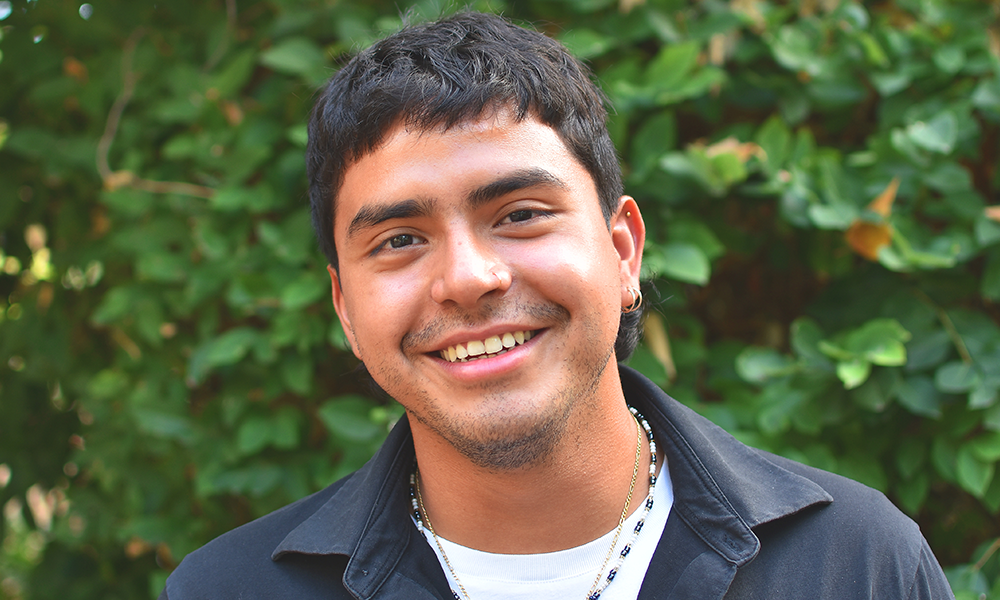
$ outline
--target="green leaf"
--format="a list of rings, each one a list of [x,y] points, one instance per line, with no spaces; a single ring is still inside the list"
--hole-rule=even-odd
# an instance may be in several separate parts
[[[966,57],[965,53],[961,47],[953,45],[948,45],[938,48],[934,53],[932,59],[934,63],[938,68],[947,73],[952,74],[956,73],[961,70],[965,63]]]
[[[984,215],[976,219],[975,224],[975,235],[977,243],[983,247],[989,246],[994,244],[1000,240],[1000,223],[988,218]]]
[[[189,418],[182,415],[171,414],[162,410],[145,407],[135,407],[132,412],[135,419],[138,430],[146,434],[160,438],[177,440],[187,444],[195,439]]]
[[[838,462],[837,472],[846,477],[850,478],[883,492],[887,491],[888,481],[884,471],[880,463],[872,460],[869,455],[859,453],[842,457]]]
[[[941,401],[940,394],[930,378],[922,376],[907,377],[901,384],[896,394],[896,401],[912,413],[932,418],[941,418]]]
[[[988,256],[980,285],[980,292],[983,297],[990,300],[1000,300],[1000,253],[993,252]]]
[[[837,230],[846,230],[858,217],[858,212],[857,208],[847,204],[813,204],[809,206],[808,213],[811,222],[820,229]]]
[[[732,153],[724,152],[710,158],[711,165],[713,169],[725,186],[729,187],[736,183],[742,182],[747,178],[748,172],[744,163],[739,157]]]
[[[238,431],[237,440],[237,447],[241,455],[247,456],[257,454],[271,443],[273,439],[274,425],[269,417],[257,416],[249,418],[242,423]]]
[[[909,73],[901,72],[890,72],[886,73],[870,73],[869,77],[872,83],[881,96],[886,97],[891,96],[909,87],[912,81],[912,78]]]
[[[845,389],[852,389],[858,387],[866,381],[871,371],[871,363],[864,360],[854,360],[848,361],[838,362],[836,368],[837,375],[844,385]]]
[[[236,363],[243,359],[258,339],[259,334],[255,329],[248,327],[238,327],[228,331],[217,337],[207,341],[194,351],[188,364],[188,372],[187,377],[190,384],[195,385],[201,382],[213,368]]]
[[[929,491],[929,478],[925,472],[920,472],[913,475],[913,477],[905,479],[896,483],[895,489],[897,498],[902,508],[909,514],[914,515],[918,513],[923,506]]]
[[[755,140],[765,153],[765,167],[768,173],[773,175],[783,166],[788,156],[791,145],[791,133],[781,117],[773,114],[756,133]]]
[[[208,364],[215,366],[232,364],[241,360],[258,337],[257,331],[248,327],[240,327],[227,331],[207,344],[208,349],[205,358]]]
[[[927,122],[918,121],[908,126],[906,132],[909,139],[916,145],[929,151],[944,154],[950,154],[953,150],[958,136],[958,119],[952,111],[945,111],[940,113]]]
[[[266,66],[284,73],[312,78],[318,74],[322,77],[325,67],[325,59],[324,52],[310,39],[303,37],[291,37],[280,42],[260,55],[260,62]]]
[[[792,324],[790,328],[791,338],[790,342],[793,349],[797,354],[811,364],[829,365],[830,363],[826,356],[820,349],[820,344],[823,339],[824,334],[817,323],[808,317],[798,317]]]
[[[972,190],[972,181],[969,171],[954,161],[945,161],[922,175],[922,180],[932,188],[943,193],[955,194]],[[982,210],[981,200],[975,195],[966,196],[973,200],[972,210],[968,211],[978,213]]]
[[[976,452],[976,448],[971,442],[962,445],[959,449],[956,460],[956,467],[958,482],[963,488],[977,498],[983,497],[993,478],[995,467],[994,462],[981,460]]]
[[[679,86],[696,65],[700,49],[699,44],[694,41],[683,42],[683,43],[664,46],[657,55],[650,63],[646,73],[646,82],[657,89],[670,90]]]
[[[277,202],[273,191],[265,185],[259,185],[252,188],[240,187],[228,187],[218,190],[210,200],[212,207],[220,211],[228,212],[248,210],[252,212],[261,212],[274,207]]]
[[[968,442],[968,445],[976,456],[983,462],[994,462],[1000,459],[1000,432],[988,432],[980,435]]]
[[[615,46],[616,40],[612,37],[604,35],[592,29],[581,27],[565,31],[560,37],[560,41],[577,57],[584,60],[599,56]]]
[[[1000,111],[1000,79],[992,78],[980,80],[972,94],[971,99],[974,106],[981,109],[991,109],[995,111]]]
[[[896,450],[896,463],[900,474],[906,479],[914,477],[925,464],[927,459],[928,450],[926,444],[911,437],[903,438]]]
[[[271,435],[273,446],[278,449],[289,450],[296,448],[299,443],[300,432],[299,425],[299,415],[297,411],[290,407],[286,406],[278,410],[273,417],[273,427]]]
[[[904,343],[910,339],[910,333],[905,329],[894,319],[874,319],[848,334],[845,339],[844,346],[847,351],[874,364],[884,366],[900,366],[906,364],[906,353]]]
[[[876,378],[868,378],[864,383],[852,391],[851,396],[852,400],[857,404],[868,411],[878,413],[883,412],[890,403],[892,390],[885,389]]]
[[[884,50],[874,37],[870,34],[866,32],[860,32],[857,37],[863,48],[867,59],[870,64],[879,67],[885,67],[889,66],[890,62],[888,57]]]
[[[987,408],[994,405],[997,401],[998,397],[998,388],[995,386],[987,385],[981,381],[974,386],[969,394],[968,405],[969,409],[976,410]]]
[[[970,391],[981,380],[977,370],[974,365],[969,364],[959,361],[953,361],[942,366],[935,371],[935,386],[941,391],[947,393],[961,393]]]
[[[782,377],[795,371],[795,363],[788,357],[771,348],[747,347],[736,358],[736,370],[740,377],[747,382],[761,384],[774,377]]]
[[[800,390],[790,387],[786,384],[783,383],[765,387],[761,395],[761,407],[756,419],[758,427],[766,434],[773,435],[788,430],[791,421],[791,417],[799,406],[807,400],[806,395]]]
[[[800,27],[786,24],[779,29],[777,37],[772,41],[770,46],[776,60],[788,69],[795,71],[803,71],[814,77],[821,74],[826,68],[825,62],[815,51],[809,35]]]
[[[313,363],[310,357],[295,354],[286,356],[285,360],[281,363],[281,369],[282,381],[293,391],[303,396],[308,395],[311,390],[314,377]]]
[[[224,98],[235,95],[247,82],[252,74],[255,66],[256,52],[248,49],[237,54],[216,74],[212,77],[210,87],[218,91],[220,96]]]
[[[314,303],[329,292],[330,283],[328,279],[313,272],[309,271],[304,273],[297,279],[283,289],[280,297],[282,305],[289,310],[297,310]]]
[[[675,219],[668,224],[668,233],[667,238],[672,242],[685,243],[695,246],[701,250],[707,258],[711,260],[722,256],[725,252],[726,248],[716,235],[705,223],[690,219]]]
[[[937,471],[946,481],[957,482],[957,449],[952,441],[947,439],[942,436],[938,436],[933,439],[931,449],[931,457]]]
[[[705,285],[710,278],[711,268],[708,258],[700,248],[691,244],[683,243],[669,243],[657,249],[647,258],[648,266],[654,272],[677,280],[700,285]]]
[[[370,419],[371,403],[357,396],[344,396],[325,402],[316,412],[328,431],[346,440],[354,442],[374,442],[383,430]]]
[[[937,366],[947,359],[952,351],[953,346],[947,332],[942,329],[937,329],[930,332],[926,332],[914,337],[906,346],[907,358],[906,367],[908,371],[916,371]]]
[[[646,120],[641,128],[632,138],[632,164],[638,178],[645,178],[651,169],[655,167],[662,156],[676,146],[676,127],[674,115],[669,111],[661,111],[654,116]]]

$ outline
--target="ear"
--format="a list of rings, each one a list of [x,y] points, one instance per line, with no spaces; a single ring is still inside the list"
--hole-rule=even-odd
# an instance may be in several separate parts
[[[620,272],[622,291],[622,306],[628,306],[633,300],[626,289],[630,287],[638,288],[641,269],[641,262],[645,239],[645,228],[643,220],[635,200],[629,196],[622,196],[617,211],[612,218],[611,224],[612,242],[620,258]]]
[[[334,268],[328,264],[327,269],[331,279],[332,291],[332,302],[343,329],[354,354],[357,358],[361,359],[355,337],[353,328],[351,324],[346,305],[346,301],[339,280],[339,276]]]

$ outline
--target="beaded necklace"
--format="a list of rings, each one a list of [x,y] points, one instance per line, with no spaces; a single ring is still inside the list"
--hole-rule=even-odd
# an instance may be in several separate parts
[[[598,600],[604,591],[617,575],[637,538],[652,507],[656,480],[657,451],[653,434],[647,420],[633,407],[628,407],[637,425],[637,444],[636,457],[628,495],[614,536],[608,552],[587,595],[585,600]],[[612,556],[627,518],[637,476],[641,452],[641,434],[644,430],[650,444],[649,489],[640,518],[633,530],[629,541],[619,553],[615,566],[602,578],[604,571]],[[432,537],[450,573],[461,591],[461,596],[453,587],[451,590],[454,600],[472,600],[451,564],[430,520],[424,505],[420,487],[419,470],[415,462],[413,471],[410,476],[410,491],[412,511],[419,531],[426,539],[426,531],[430,531]]]

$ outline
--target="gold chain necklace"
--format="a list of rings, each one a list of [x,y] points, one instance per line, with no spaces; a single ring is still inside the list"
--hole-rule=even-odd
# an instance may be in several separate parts
[[[621,563],[627,555],[631,547],[631,541],[620,555],[619,565],[610,572],[603,587],[599,587],[604,570],[609,562],[620,537],[624,524],[627,519],[637,477],[641,458],[642,432],[644,427],[651,443],[650,491],[645,510],[647,515],[652,505],[652,494],[655,478],[656,452],[652,434],[648,424],[643,417],[630,407],[637,430],[637,440],[635,460],[628,494],[614,536],[607,554],[587,595],[587,600],[597,600],[602,592],[613,579]],[[425,508],[420,486],[419,469],[415,466],[410,481],[413,510],[418,527],[422,531],[425,523],[450,573],[461,591],[461,597],[454,589],[450,589],[455,600],[472,600],[450,562]],[[633,542],[641,529],[645,518],[645,513],[634,531]]]

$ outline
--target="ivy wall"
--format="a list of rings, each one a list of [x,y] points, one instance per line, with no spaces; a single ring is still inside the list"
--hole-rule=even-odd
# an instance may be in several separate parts
[[[310,231],[304,177],[305,122],[315,89],[353,52],[400,25],[405,2],[346,0],[174,0],[170,2],[3,0],[0,4],[0,506],[0,598],[116,599],[154,597],[172,567],[189,551],[227,530],[328,484],[364,463],[401,410],[374,398],[351,372],[356,366],[330,307],[328,278]],[[645,340],[631,363],[747,443],[858,479],[881,490],[920,523],[961,598],[1000,597],[1000,476],[1000,309],[1000,3],[996,0],[699,0],[492,0],[473,7],[498,11],[558,38],[591,64],[616,109],[611,125],[631,193],[642,207],[648,227]],[[422,1],[410,9],[418,20],[455,10],[440,2]]]

